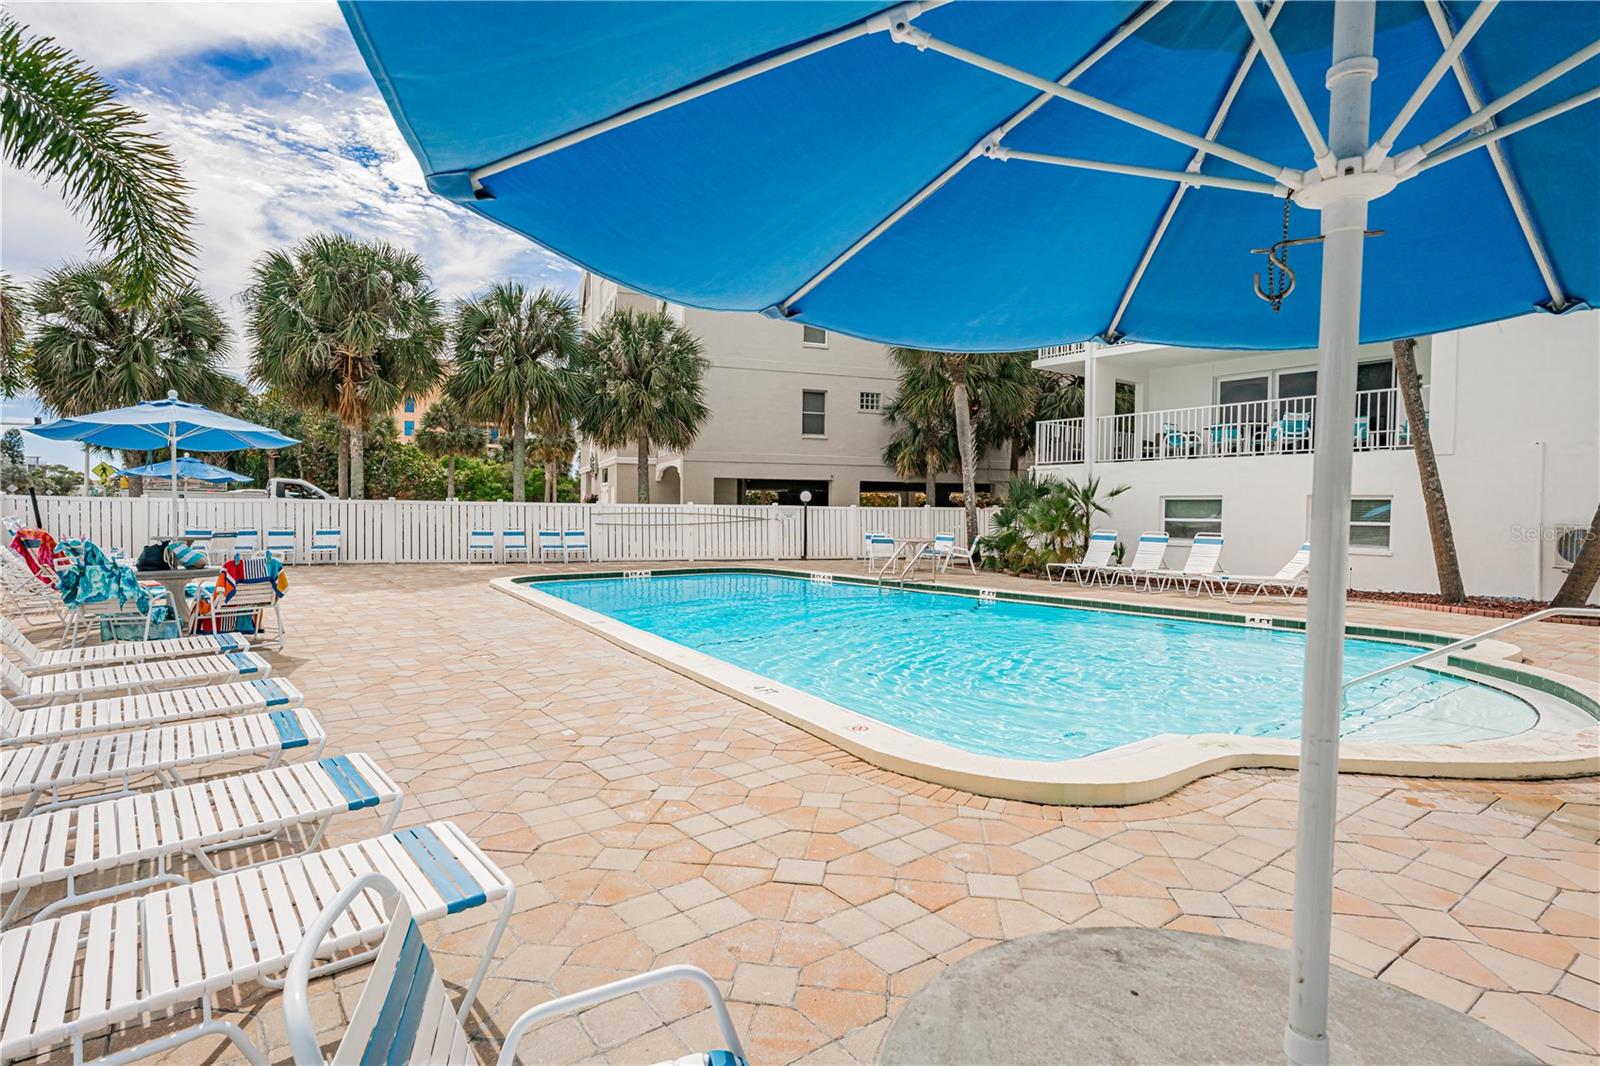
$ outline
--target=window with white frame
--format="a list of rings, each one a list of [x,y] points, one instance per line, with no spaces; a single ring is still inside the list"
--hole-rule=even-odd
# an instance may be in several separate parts
[[[882,394],[878,392],[870,392],[864,391],[859,394],[859,412],[876,413],[882,411]]]
[[[826,392],[818,390],[804,390],[802,394],[802,435],[809,437],[825,437]]]
[[[802,325],[803,333],[802,340],[804,345],[810,347],[827,347],[827,333],[825,329],[808,325]]]
[[[1353,551],[1386,552],[1391,549],[1392,515],[1392,498],[1374,497],[1352,498],[1350,512],[1350,546]]]
[[[1163,499],[1163,525],[1171,540],[1177,542],[1189,542],[1197,533],[1222,533],[1222,499],[1218,497],[1169,497]]]

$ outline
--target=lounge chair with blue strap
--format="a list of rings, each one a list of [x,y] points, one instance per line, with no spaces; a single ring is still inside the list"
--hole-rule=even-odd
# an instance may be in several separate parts
[[[9,929],[0,935],[0,979],[9,992],[0,1039],[0,1060],[13,1061],[56,1048],[70,1048],[81,1060],[83,1041],[114,1030],[133,1029],[153,1015],[178,1015],[198,1007],[194,1023],[176,1031],[170,1026],[137,1046],[122,1046],[96,1063],[123,1064],[161,1054],[205,1036],[224,1036],[254,1066],[267,1066],[267,1056],[244,1030],[214,1013],[213,998],[233,988],[281,987],[283,971],[294,959],[313,975],[366,962],[392,923],[377,892],[355,893],[334,921],[310,927],[353,879],[380,873],[407,904],[408,924],[434,921],[480,907],[499,909],[480,962],[466,989],[466,1001],[474,1001],[514,905],[514,884],[451,822],[437,822],[133,897],[116,900]]]
[[[264,758],[267,768],[275,767],[291,753],[320,757],[327,740],[321,724],[304,708],[271,711],[260,714],[185,722],[146,729],[66,738],[46,744],[0,748],[0,799],[24,796],[20,815],[31,813],[48,793],[45,810],[91,802],[120,793],[132,793],[135,782],[151,777],[170,788],[187,783],[183,772],[222,762]]]
[[[214,655],[248,651],[251,645],[244,637],[235,633],[212,634],[156,640],[122,641],[52,649],[41,648],[8,618],[0,617],[0,643],[15,653],[18,667],[26,674],[36,674],[89,666],[101,666],[198,655]]]
[[[933,557],[937,570],[941,572],[956,564],[965,563],[975,575],[976,571],[972,548],[959,546],[955,533],[936,533],[932,549]]]
[[[1098,572],[1108,566],[1118,540],[1118,534],[1115,529],[1093,529],[1082,559],[1076,563],[1052,562],[1046,564],[1046,576],[1049,580],[1052,573],[1060,572],[1057,580],[1064,582],[1069,574],[1075,576],[1080,586],[1091,583]]]
[[[342,528],[317,528],[313,532],[311,541],[306,552],[308,562],[314,562],[321,558],[331,559],[336,565],[339,561],[342,543]]]
[[[50,705],[22,710],[0,695],[0,748],[23,743],[42,743],[68,737],[146,728],[197,718],[223,717],[295,708],[303,704],[303,695],[289,682],[273,678],[261,678],[254,680],[153,692]]]
[[[1170,537],[1166,531],[1147,531],[1141,534],[1132,562],[1122,565],[1104,567],[1099,572],[1099,579],[1103,585],[1110,587],[1125,577],[1136,590],[1141,580],[1145,581],[1148,589],[1151,575],[1158,573],[1164,568],[1164,559]]]
[[[468,532],[467,559],[469,563],[481,558],[485,559],[490,562],[495,562],[497,558],[496,535],[493,529],[475,529]]]
[[[338,927],[346,912],[364,897],[376,892],[389,922],[374,963],[332,1060],[335,1064],[408,1063],[430,1066],[482,1066],[462,1025],[475,1003],[471,988],[458,1007],[452,1003],[406,897],[393,880],[381,873],[369,873],[351,880],[312,923],[286,972],[283,1005],[291,1057],[296,1066],[321,1066],[325,1061],[311,1012],[309,982],[317,959],[315,945]],[[523,1013],[509,1029],[498,1057],[499,1066],[510,1066],[518,1060],[518,1047],[531,1029],[548,1020],[672,982],[685,981],[699,985],[708,999],[728,1049],[678,1057],[671,1066],[744,1066],[743,1049],[716,982],[700,968],[680,963],[542,1003]],[[525,1061],[542,1062],[546,1059],[530,1052]]]
[[[296,531],[292,528],[281,528],[273,529],[269,528],[266,532],[266,551],[284,563],[291,563],[295,562],[296,544]]]
[[[1264,595],[1275,593],[1281,598],[1290,599],[1303,589],[1310,558],[1310,543],[1302,544],[1295,555],[1273,576],[1255,576],[1219,574],[1214,578],[1215,592],[1236,603],[1250,603]],[[1245,588],[1250,590],[1248,598],[1243,598]]]
[[[563,532],[563,551],[565,561],[570,562],[581,555],[586,561],[592,558],[587,531],[583,529],[568,529]]]
[[[31,889],[64,886],[64,893],[28,917],[40,921],[52,913],[158,885],[185,883],[189,878],[168,868],[170,859],[190,855],[203,870],[214,875],[315,850],[335,815],[369,809],[385,815],[381,831],[390,831],[403,803],[400,788],[366,754],[348,754],[233,776],[212,778],[173,789],[145,791],[0,822],[0,895],[11,899],[3,920],[11,926]],[[287,847],[253,862],[233,863],[224,871],[213,862],[216,853],[282,838],[288,831],[295,832]],[[134,866],[133,876],[115,876],[109,885],[80,890],[80,878]]]
[[[887,533],[879,531],[868,531],[863,533],[863,552],[866,569],[870,572],[877,570],[895,555],[897,545],[895,539]]]
[[[526,529],[508,529],[502,531],[503,561],[510,562],[514,556],[520,556],[523,561],[528,561],[529,549]]]
[[[1185,594],[1197,595],[1208,587],[1214,587],[1223,543],[1223,536],[1219,533],[1195,533],[1189,554],[1182,568],[1157,570],[1147,576],[1147,584],[1153,588],[1164,588],[1181,583]]]
[[[132,693],[264,678],[271,674],[271,665],[256,652],[246,651],[215,655],[200,655],[125,664],[85,667],[27,676],[9,659],[0,658],[0,693],[21,709],[118,693]]]

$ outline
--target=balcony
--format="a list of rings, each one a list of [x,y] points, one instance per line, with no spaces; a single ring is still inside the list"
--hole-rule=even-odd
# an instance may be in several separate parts
[[[1191,458],[1239,457],[1313,452],[1318,432],[1327,432],[1318,422],[1314,397],[1295,397],[1099,416],[1094,422],[1096,462],[1120,462]],[[1410,426],[1397,388],[1358,392],[1350,432],[1357,451],[1410,448]],[[1035,460],[1040,465],[1082,463],[1084,458],[1083,418],[1040,422],[1037,426]],[[1429,388],[1422,389],[1425,410],[1429,402]]]

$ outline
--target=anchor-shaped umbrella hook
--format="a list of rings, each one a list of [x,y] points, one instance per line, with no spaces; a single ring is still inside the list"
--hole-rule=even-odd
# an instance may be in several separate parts
[[[1254,291],[1259,298],[1269,303],[1275,313],[1280,311],[1283,302],[1296,288],[1296,272],[1288,265],[1288,249],[1293,246],[1318,243],[1324,240],[1323,236],[1290,239],[1288,235],[1291,200],[1290,194],[1286,193],[1284,203],[1282,238],[1268,247],[1251,249],[1251,254],[1264,254],[1268,257],[1267,285],[1264,290],[1260,273],[1253,274]],[[1385,230],[1365,230],[1365,237],[1383,236]]]

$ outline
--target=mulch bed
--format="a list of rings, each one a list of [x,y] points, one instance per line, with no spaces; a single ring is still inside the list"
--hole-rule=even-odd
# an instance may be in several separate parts
[[[1446,604],[1438,594],[1357,590],[1351,589],[1348,595],[1351,601],[1374,602],[1418,609],[1495,618],[1515,618],[1549,607],[1550,602],[1516,597],[1468,596],[1464,604]],[[1600,625],[1600,618],[1557,617],[1548,621],[1570,624],[1594,626]]]

